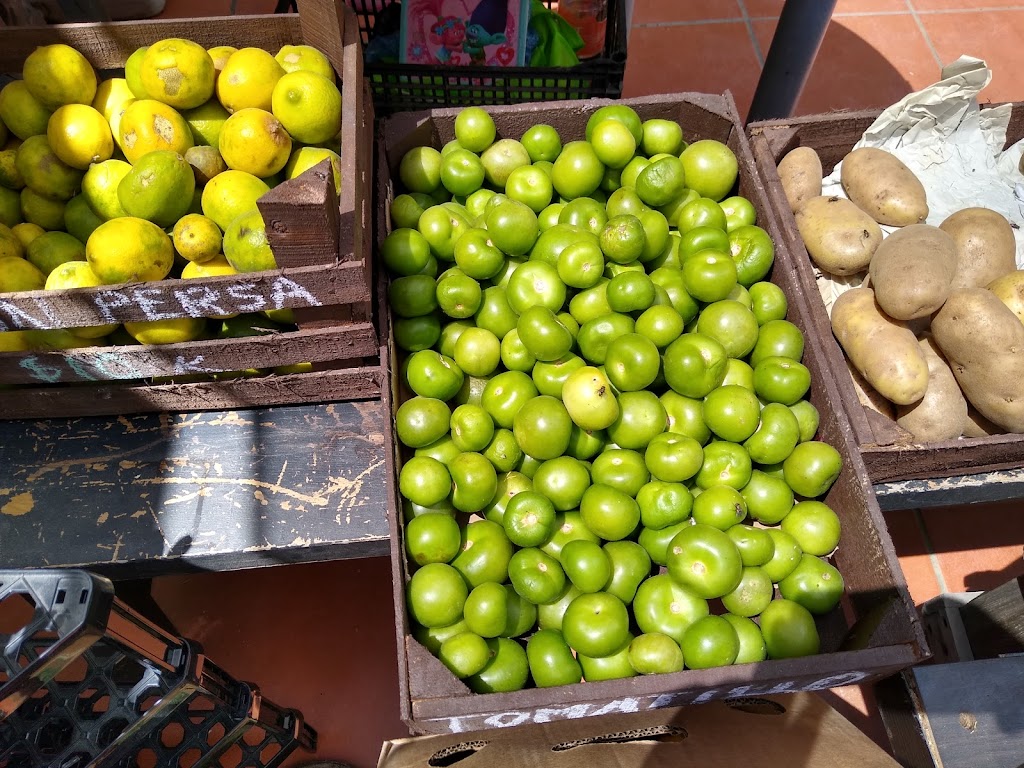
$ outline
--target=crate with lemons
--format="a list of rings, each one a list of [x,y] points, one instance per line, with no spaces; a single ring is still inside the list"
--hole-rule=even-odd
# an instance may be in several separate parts
[[[323,53],[308,45],[285,45],[275,55],[260,48],[219,47],[208,50],[186,39],[164,39],[135,51],[126,61],[124,76],[101,80],[83,53],[61,43],[39,47],[25,59],[22,76],[0,89],[0,293],[92,287],[177,278],[190,279],[267,270],[276,267],[256,201],[272,187],[330,158],[338,184],[341,96],[331,64]],[[68,329],[0,332],[0,351],[54,350],[108,344],[171,344],[207,338],[253,335],[280,329],[291,319],[288,309],[226,318],[182,318]]]

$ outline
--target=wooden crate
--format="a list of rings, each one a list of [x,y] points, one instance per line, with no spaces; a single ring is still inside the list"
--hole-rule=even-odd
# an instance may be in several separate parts
[[[0,387],[15,385],[18,389],[0,398],[0,419],[119,414],[129,412],[194,410],[377,397],[380,391],[379,334],[373,323],[373,272],[370,245],[373,109],[364,81],[357,25],[351,10],[330,0],[301,0],[299,14],[69,25],[0,29],[0,72],[17,73],[27,55],[40,45],[64,42],[81,51],[98,71],[118,70],[136,48],[166,37],[184,37],[204,45],[261,46],[274,53],[284,44],[308,43],[322,50],[333,64],[342,94],[341,189],[336,191],[327,161],[265,194],[259,202],[278,270],[196,280],[173,280],[60,291],[40,291],[0,294],[0,330],[53,329],[118,322],[207,316],[285,308],[295,308],[300,330],[255,338],[217,339],[162,346],[106,346],[59,352],[0,353]],[[313,362],[314,372],[214,380],[209,374],[300,363]]]
[[[1024,435],[1007,434],[980,438],[963,438],[925,444],[914,443],[912,436],[890,419],[862,406],[859,402],[843,351],[833,336],[830,320],[817,288],[813,267],[784,194],[776,168],[779,160],[797,146],[809,146],[819,153],[826,176],[852,148],[878,116],[878,111],[833,114],[754,123],[748,127],[751,148],[784,241],[786,263],[807,300],[808,321],[816,336],[820,338],[828,368],[832,373],[840,393],[839,403],[848,417],[855,443],[862,455],[871,480],[876,483],[895,480],[941,478],[1024,466]],[[1024,137],[1024,108],[1023,104],[1014,106],[1007,136],[1007,147]]]
[[[807,320],[799,281],[779,258],[770,279],[782,288],[790,302],[789,317],[806,335],[805,362],[813,376],[810,398],[821,414],[820,438],[838,448],[845,468],[825,500],[840,517],[844,534],[834,560],[847,582],[843,608],[818,621],[824,654],[800,659],[770,661],[739,666],[497,694],[474,694],[411,636],[404,593],[409,576],[404,550],[402,511],[396,480],[401,462],[394,430],[388,430],[391,547],[402,718],[415,733],[447,733],[673,706],[719,699],[803,690],[817,690],[875,680],[927,658],[927,646],[898,561],[863,464],[853,444],[833,379],[825,373],[827,362]],[[787,246],[781,241],[731,95],[682,94],[622,100],[646,119],[658,117],[679,121],[687,138],[712,138],[729,144],[741,164],[738,191],[756,206],[759,223],[769,231],[780,252]],[[454,137],[455,110],[436,110],[389,117],[378,137],[378,238],[387,235],[397,167],[404,152],[417,145],[441,146]],[[518,138],[534,123],[552,124],[566,141],[582,136],[588,117],[608,100],[489,107],[500,136]],[[398,379],[393,376],[384,396],[397,399]],[[392,340],[391,374],[400,370]]]

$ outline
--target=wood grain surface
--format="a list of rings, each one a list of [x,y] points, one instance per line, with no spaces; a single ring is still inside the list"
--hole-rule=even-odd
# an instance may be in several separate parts
[[[0,444],[4,445],[4,460],[0,465],[0,568],[87,566],[115,578],[146,577],[189,569],[226,570],[296,562],[378,555],[388,552],[384,447],[387,418],[379,400],[318,405],[202,413],[0,423]]]

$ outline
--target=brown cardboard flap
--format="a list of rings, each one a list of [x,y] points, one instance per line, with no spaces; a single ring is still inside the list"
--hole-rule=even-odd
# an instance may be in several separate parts
[[[506,768],[677,768],[684,766],[719,768],[756,765],[760,768],[899,768],[896,762],[817,695],[805,694],[717,702],[693,707],[651,710],[643,713],[571,720],[470,733],[406,739],[384,743],[378,768],[480,768],[499,765]]]

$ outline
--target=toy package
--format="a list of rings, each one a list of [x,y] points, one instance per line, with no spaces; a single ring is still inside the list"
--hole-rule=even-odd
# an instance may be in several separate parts
[[[525,65],[526,52],[525,38],[529,21],[530,0],[403,0],[402,11],[400,60],[404,63],[462,66],[467,65],[483,65],[501,67]]]

